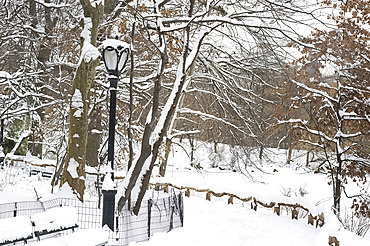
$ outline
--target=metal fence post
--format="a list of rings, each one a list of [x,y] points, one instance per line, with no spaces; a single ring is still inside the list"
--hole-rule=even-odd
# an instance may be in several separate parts
[[[181,191],[178,195],[178,201],[179,213],[181,224],[182,227],[183,225],[184,215],[184,211],[183,200],[182,193]]]
[[[103,195],[103,207],[102,222],[102,226],[106,225],[109,227],[111,231],[114,231],[114,225],[115,205],[115,196],[117,192],[117,190],[104,190],[102,191]]]
[[[148,240],[150,239],[151,233],[151,213],[152,201],[150,198],[148,201],[148,227],[147,225],[148,233]]]
[[[174,209],[174,205],[172,204],[172,200],[170,196],[169,198],[170,214],[170,225],[169,230],[170,232],[173,228],[173,219]]]
[[[15,205],[13,213],[13,217],[16,217],[17,215],[17,202],[15,202],[14,205]]]

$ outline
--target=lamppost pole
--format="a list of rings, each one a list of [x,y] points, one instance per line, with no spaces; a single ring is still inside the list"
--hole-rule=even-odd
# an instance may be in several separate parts
[[[4,125],[5,127],[4,123],[4,119],[1,119],[1,124],[0,122],[1,126],[1,131],[0,144],[2,148],[4,141]]]
[[[0,140],[0,165],[1,167],[4,163],[2,162],[4,162],[4,158],[5,158],[3,146],[4,146],[4,119],[1,119],[1,123],[0,121],[1,126],[1,130],[0,135],[1,133]]]
[[[115,132],[116,112],[116,97],[118,81],[119,79],[118,74],[110,74],[108,79],[110,83],[110,102],[109,121],[109,125],[108,146],[108,166],[110,163],[112,172],[111,175],[112,180],[114,180],[114,146]]]
[[[108,80],[110,84],[110,99],[109,122],[108,149],[108,171],[105,176],[102,188],[103,200],[103,209],[102,226],[107,225],[113,232],[114,230],[115,197],[117,191],[114,182],[114,143],[115,133],[116,111],[116,99],[117,87],[119,79],[119,75],[128,60],[129,50],[128,44],[125,43],[116,39],[108,39],[103,42],[103,49],[102,54],[104,63],[109,75]]]
[[[0,164],[1,167],[4,163],[5,156],[4,151],[4,127],[5,127],[3,115],[4,115],[6,111],[5,108],[5,102],[6,98],[2,96],[1,97],[2,103],[2,107],[4,110],[4,111],[1,116],[0,125],[1,130],[0,131]]]

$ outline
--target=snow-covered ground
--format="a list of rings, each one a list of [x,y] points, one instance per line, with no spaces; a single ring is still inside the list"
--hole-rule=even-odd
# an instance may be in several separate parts
[[[327,176],[323,174],[314,174],[304,167],[305,155],[301,152],[295,152],[296,157],[291,165],[286,165],[286,151],[269,150],[269,161],[262,162],[262,171],[251,166],[247,167],[254,180],[238,172],[209,167],[215,159],[214,155],[207,154],[207,150],[199,147],[195,157],[196,163],[204,168],[200,170],[196,170],[189,165],[189,158],[181,148],[176,148],[171,155],[165,178],[153,177],[151,182],[167,182],[175,185],[191,187],[198,189],[209,189],[217,193],[226,192],[231,193],[243,198],[252,196],[265,203],[273,202],[298,203],[308,208],[314,215],[324,212],[326,223],[322,228],[316,228],[307,224],[307,217],[294,220],[285,212],[278,216],[269,209],[259,208],[255,211],[250,209],[250,203],[242,203],[234,199],[234,204],[227,205],[228,197],[218,198],[212,196],[210,201],[206,201],[206,193],[191,192],[191,198],[185,198],[185,208],[184,227],[176,229],[168,233],[154,234],[148,242],[137,243],[141,245],[253,245],[259,246],[282,245],[286,246],[291,245],[328,245],[328,235],[336,236],[339,240],[341,246],[353,246],[370,245],[370,232],[364,237],[357,236],[353,233],[345,231],[330,211],[332,203],[331,186],[329,186]],[[51,193],[50,181],[39,176],[29,177],[27,172],[20,170],[13,170],[7,184],[0,193],[0,203],[24,200],[36,200],[37,196],[47,199],[55,195]],[[221,164],[228,163],[232,158],[230,150],[226,148],[217,159]],[[87,192],[87,196],[94,199],[94,192]],[[343,203],[350,205],[352,201],[343,199]],[[157,170],[153,173],[157,175]]]
[[[298,246],[328,245],[327,228],[316,229],[316,228],[307,224],[307,219],[293,220],[288,216],[278,216],[270,211],[260,209],[256,211],[250,209],[249,206],[244,207],[237,205],[227,205],[227,203],[216,201],[211,202],[207,201],[204,198],[194,197],[185,199],[185,216],[184,227],[176,229],[168,233],[158,234],[153,235],[149,242],[138,243],[138,245],[159,245],[163,246],[178,245],[233,245],[269,246],[273,245]],[[342,229],[336,234],[341,246],[368,246],[370,242],[370,237],[364,238],[355,236],[351,233]]]

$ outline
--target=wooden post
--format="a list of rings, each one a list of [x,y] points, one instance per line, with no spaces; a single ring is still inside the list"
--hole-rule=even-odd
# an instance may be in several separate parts
[[[206,200],[211,201],[211,193],[209,190],[206,195]]]
[[[228,204],[233,204],[233,196],[230,196],[228,200]]]
[[[190,192],[189,188],[186,188],[185,195],[186,197],[190,197]]]

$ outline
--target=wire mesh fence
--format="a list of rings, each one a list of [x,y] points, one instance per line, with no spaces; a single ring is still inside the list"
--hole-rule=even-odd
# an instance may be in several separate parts
[[[128,210],[126,205],[120,213],[115,212],[115,230],[109,232],[109,246],[116,246],[127,245],[132,242],[140,242],[149,240],[150,236],[156,233],[163,232],[167,232],[175,228],[182,227],[184,214],[183,196],[182,192],[176,193],[173,190],[170,194],[156,193],[156,197],[152,197],[144,200],[138,216],[134,215]],[[0,204],[0,219],[14,217],[24,215],[30,216],[35,213],[42,212],[58,206],[71,206],[75,207],[78,215],[78,220],[79,228],[83,229],[102,228],[102,210],[98,201],[84,201],[83,203],[76,199],[62,198],[55,198],[44,202],[37,201],[21,202]],[[17,245],[22,245],[25,243],[20,243]]]
[[[126,245],[132,242],[140,242],[149,240],[151,235],[162,232],[168,232],[175,228],[182,227],[183,225],[184,208],[183,203],[183,193],[180,192],[176,194],[173,190],[169,195],[148,199],[143,202],[138,216],[132,215],[130,211],[127,209],[127,205],[122,211],[120,215],[116,217],[116,229],[114,233],[112,233],[113,238],[110,238],[110,245]]]
[[[42,202],[37,201],[26,201],[22,202],[18,202],[10,203],[0,204],[0,219],[8,218],[12,217],[21,216],[29,216],[29,218],[32,214],[41,212],[45,211],[45,209]]]

